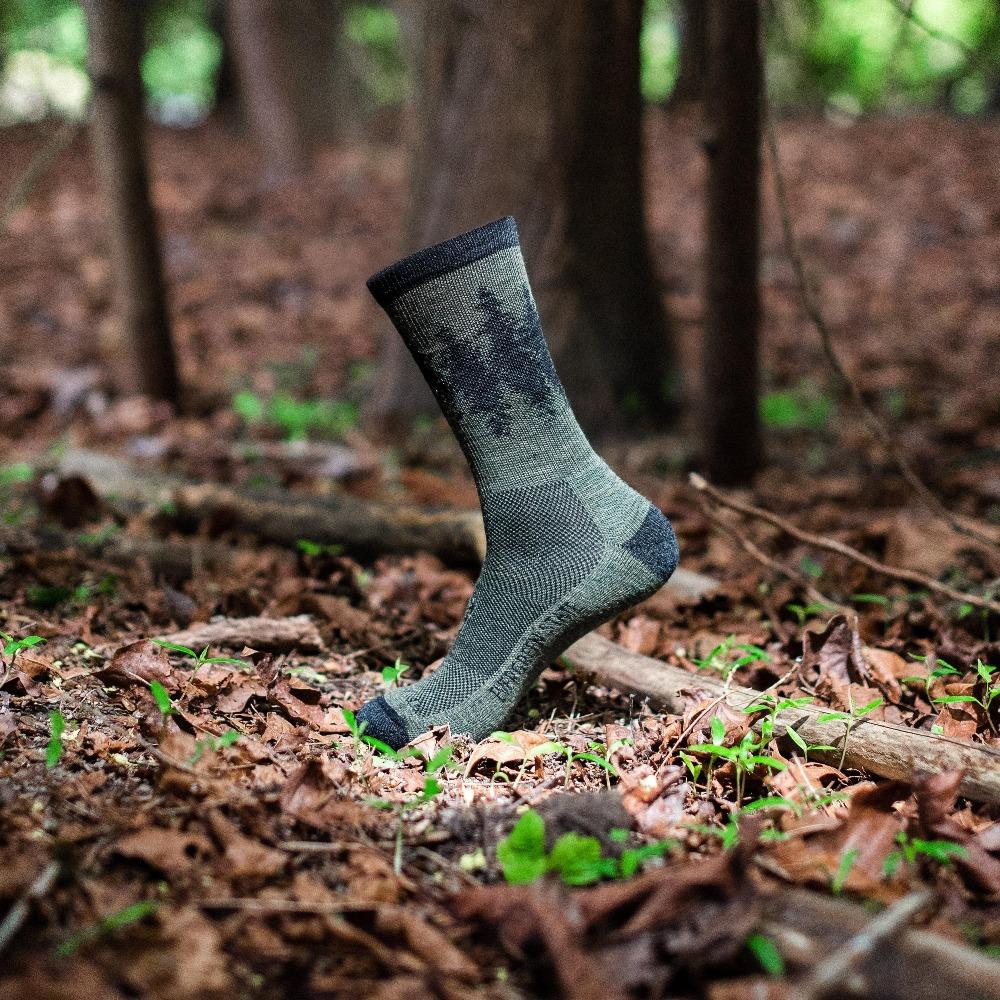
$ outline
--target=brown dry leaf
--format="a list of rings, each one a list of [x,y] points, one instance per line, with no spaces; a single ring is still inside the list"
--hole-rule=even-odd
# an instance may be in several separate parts
[[[830,703],[840,708],[860,707],[879,697],[880,691],[869,685],[881,681],[881,692],[892,700],[898,700],[902,691],[898,682],[891,674],[884,677],[877,676],[866,659],[860,636],[852,623],[842,614],[832,618],[821,632],[803,631],[802,674],[814,671],[818,674],[817,693]],[[873,719],[881,719],[881,709],[876,709],[869,717]]]
[[[210,828],[224,850],[223,861],[226,873],[231,878],[258,878],[274,876],[283,870],[289,857],[282,851],[267,847],[260,840],[248,837],[241,833],[234,824],[217,811],[213,810],[207,816]]]
[[[786,840],[775,845],[772,855],[792,881],[827,886],[837,872],[843,858],[850,853],[854,856],[844,883],[845,889],[886,902],[898,898],[903,889],[898,883],[888,884],[883,877],[883,865],[886,858],[896,847],[896,836],[902,828],[901,820],[893,811],[893,803],[909,797],[909,788],[901,783],[891,781],[876,785],[856,786],[845,821],[832,830],[823,830],[815,835]]]
[[[119,839],[114,846],[114,851],[121,856],[140,860],[157,870],[169,875],[187,874],[193,871],[215,853],[211,841],[203,834],[191,831],[183,831],[160,827],[150,826]]]
[[[408,948],[420,959],[440,974],[470,981],[474,981],[479,978],[479,967],[462,953],[447,937],[414,911],[398,906],[380,906],[376,912],[376,926],[380,930],[399,935],[404,939]]]
[[[343,797],[348,779],[347,769],[341,764],[326,757],[307,761],[285,783],[280,796],[281,807],[288,814],[309,825],[325,831],[334,830],[357,819],[360,810],[356,803]]]
[[[659,641],[661,630],[661,622],[641,614],[636,614],[619,631],[617,642],[628,650],[645,655],[651,655],[656,651]]]
[[[465,773],[468,777],[478,764],[484,761],[490,761],[497,765],[522,762],[532,756],[531,751],[549,742],[545,736],[533,731],[518,730],[508,734],[509,740],[489,738],[477,745],[470,757]]]
[[[101,679],[119,686],[126,687],[139,683],[148,685],[154,679],[172,692],[177,691],[179,686],[176,680],[168,658],[163,649],[149,640],[145,639],[122,646],[116,651],[111,661],[96,673]]]
[[[978,890],[1000,898],[1000,859],[993,857],[978,839],[955,820],[952,815],[963,775],[960,770],[932,775],[920,775],[914,779],[914,788],[920,825],[925,836],[931,839],[944,839],[960,844],[965,850],[964,856],[954,858],[955,868]]]
[[[817,762],[806,762],[797,757],[789,760],[785,770],[768,773],[764,778],[765,784],[777,794],[796,802],[803,802],[814,793],[818,792],[830,784],[846,781],[845,775],[834,767]],[[831,804],[825,810],[829,809],[835,804]]]

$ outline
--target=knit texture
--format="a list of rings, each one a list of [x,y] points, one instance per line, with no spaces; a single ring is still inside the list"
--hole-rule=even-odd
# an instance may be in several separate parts
[[[368,287],[393,321],[426,378],[469,462],[481,502],[487,543],[486,557],[454,644],[439,668],[414,685],[392,690],[364,706],[357,716],[370,734],[397,748],[433,726],[447,722],[454,732],[480,739],[502,726],[542,669],[579,637],[655,592],[671,575],[679,559],[675,536],[665,515],[617,477],[591,447],[573,415],[543,336],[513,221],[507,217],[408,257],[369,279]]]

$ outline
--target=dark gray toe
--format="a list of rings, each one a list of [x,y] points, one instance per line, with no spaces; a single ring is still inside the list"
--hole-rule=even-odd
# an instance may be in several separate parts
[[[358,724],[364,723],[363,735],[374,737],[397,751],[409,741],[403,719],[388,703],[383,696],[379,696],[363,706],[357,714]]]

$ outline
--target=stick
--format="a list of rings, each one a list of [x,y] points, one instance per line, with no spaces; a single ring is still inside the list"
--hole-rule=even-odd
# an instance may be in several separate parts
[[[122,516],[138,513],[156,514],[169,506],[185,529],[195,530],[209,519],[237,531],[254,534],[263,540],[293,549],[301,538],[321,544],[342,544],[352,552],[365,555],[427,551],[452,564],[479,564],[485,553],[485,539],[480,513],[464,511],[429,511],[406,504],[373,503],[340,493],[321,498],[278,490],[250,491],[209,483],[196,483],[148,470],[104,453],[73,448],[60,458],[55,469],[60,476],[81,476],[110,507]]]
[[[809,532],[797,527],[774,513],[723,493],[698,474],[692,472],[689,477],[691,485],[721,506],[768,523],[805,544],[839,554],[861,564],[875,572],[891,578],[925,588],[960,603],[968,603],[1000,615],[1000,602],[985,598],[957,589],[918,572],[890,566],[866,555],[858,550],[839,541]]]
[[[933,890],[925,888],[913,892],[895,903],[874,918],[865,928],[849,939],[846,943],[816,965],[808,976],[793,991],[794,1000],[821,1000],[838,987],[842,986],[859,964],[886,941],[899,935],[914,918],[929,905],[934,898]]]
[[[305,614],[290,617],[276,618],[261,616],[242,618],[228,618],[197,625],[185,630],[158,637],[172,643],[197,649],[207,646],[248,646],[255,649],[268,650],[282,650],[297,649],[304,652],[320,652],[325,646],[312,619]]]
[[[914,773],[964,772],[959,792],[973,801],[1000,804],[1000,749],[862,717],[853,720],[844,752],[846,765],[884,778],[912,780]],[[727,693],[723,682],[712,676],[688,671],[627,650],[593,633],[576,642],[563,654],[574,669],[591,675],[600,685],[653,698],[675,714],[682,714],[691,704],[692,696],[702,693],[709,698],[723,698],[729,706],[740,709],[760,701],[761,692],[733,685]],[[840,721],[821,723],[816,720],[829,709],[810,705],[777,714],[775,731],[779,737],[792,727],[810,744],[833,744],[844,737],[848,726]],[[810,756],[837,765],[841,755],[841,749],[831,752],[816,751]]]
[[[998,550],[997,542],[969,525],[962,524],[944,505],[918,475],[896,445],[888,427],[870,407],[847,372],[833,344],[831,332],[810,284],[792,223],[784,177],[780,163],[776,132],[772,116],[768,113],[766,117],[766,131],[771,166],[786,252],[792,265],[804,311],[818,334],[824,354],[840,385],[847,392],[860,412],[870,432],[880,444],[890,459],[896,464],[904,478],[911,487],[935,513],[957,533],[974,538],[995,554]]]
[[[0,954],[4,951],[22,927],[29,914],[32,903],[46,895],[52,887],[60,870],[59,864],[53,861],[46,866],[17,901],[13,905],[0,925]]]

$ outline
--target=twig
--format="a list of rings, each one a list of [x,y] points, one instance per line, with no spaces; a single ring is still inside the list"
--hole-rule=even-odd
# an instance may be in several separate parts
[[[345,900],[332,905],[312,904],[294,900],[245,897],[216,897],[200,900],[198,904],[202,909],[213,910],[229,909],[257,913],[286,913],[335,916],[350,912],[362,912],[377,909],[381,903],[374,901],[357,901]]]
[[[818,334],[824,354],[840,385],[848,394],[859,410],[869,431],[881,445],[886,454],[897,466],[906,481],[925,504],[956,532],[975,539],[996,555],[1000,550],[995,541],[971,526],[961,523],[945,506],[919,476],[896,445],[888,427],[868,404],[846,370],[833,344],[831,332],[806,273],[800,247],[794,232],[783,173],[780,163],[776,132],[772,115],[769,110],[766,116],[766,132],[775,191],[786,252],[792,266],[804,311]]]
[[[906,3],[901,0],[887,0],[906,19],[922,30],[926,34],[933,38],[944,42],[961,51],[969,61],[977,64],[985,62],[983,55],[963,40],[952,34],[930,24],[914,11],[913,0]]]
[[[772,512],[724,494],[697,473],[692,472],[688,479],[694,488],[707,495],[719,505],[768,523],[807,545],[836,553],[859,563],[872,571],[891,578],[925,588],[957,602],[969,604],[1000,615],[1000,602],[981,597],[939,582],[924,574],[888,565],[870,557],[858,550],[834,539],[812,533],[799,528]]]
[[[60,870],[60,864],[54,861],[45,867],[19,899],[13,905],[0,925],[0,952],[4,951],[23,925],[29,914],[33,902],[43,897],[51,890]]]
[[[703,511],[710,522],[717,528],[730,537],[753,558],[769,569],[792,580],[801,586],[811,601],[824,604],[833,609],[844,611],[851,610],[821,593],[802,573],[772,557],[759,548],[755,543],[741,533],[733,526],[728,524],[714,513],[703,498],[699,497]]]
[[[793,992],[794,1000],[820,1000],[842,985],[862,961],[873,953],[881,944],[905,930],[907,926],[934,898],[933,891],[925,888],[911,893],[888,908],[876,917],[861,931],[826,958],[819,962],[805,979]]]
[[[52,165],[77,134],[78,125],[71,121],[66,121],[41,145],[32,158],[26,170],[11,189],[0,210],[0,232],[5,232],[14,215],[28,197],[33,187]]]

